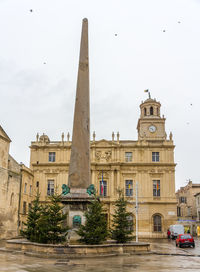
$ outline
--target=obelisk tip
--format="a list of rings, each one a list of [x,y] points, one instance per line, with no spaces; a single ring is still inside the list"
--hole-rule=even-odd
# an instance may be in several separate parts
[[[85,18],[84,17],[83,22],[88,22],[88,20],[89,19]]]

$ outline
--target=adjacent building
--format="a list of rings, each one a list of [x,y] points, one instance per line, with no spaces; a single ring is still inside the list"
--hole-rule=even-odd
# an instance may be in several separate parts
[[[198,201],[198,196],[196,200],[195,198],[195,194],[196,196],[200,191],[200,184],[196,184],[191,181],[190,180],[186,186],[180,188],[176,193],[177,202],[178,202],[177,208],[177,212],[178,222],[184,225],[186,231],[189,229],[192,234],[196,234],[197,230],[197,226],[196,222],[197,216],[197,208],[196,201]]]
[[[13,157],[9,154],[9,150],[11,141],[9,137],[0,125],[0,239],[10,238],[15,237],[19,234],[19,231],[22,226],[22,221],[26,221],[27,216],[33,197],[32,189],[33,183],[33,175],[31,170],[22,164],[17,163]]]
[[[10,145],[11,140],[0,125],[0,238],[13,237],[17,235],[18,231],[19,213],[18,214],[19,208],[19,194],[20,190],[21,178],[20,165],[9,155],[9,151]]]

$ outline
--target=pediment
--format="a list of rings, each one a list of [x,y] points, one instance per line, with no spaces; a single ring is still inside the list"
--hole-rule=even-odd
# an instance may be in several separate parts
[[[103,139],[102,140],[96,141],[95,144],[96,147],[109,147],[113,146],[114,145],[112,144],[117,145],[111,141],[110,141]]]
[[[4,139],[5,141],[10,142],[11,142],[11,140],[4,130],[1,126],[0,124],[0,137]]]

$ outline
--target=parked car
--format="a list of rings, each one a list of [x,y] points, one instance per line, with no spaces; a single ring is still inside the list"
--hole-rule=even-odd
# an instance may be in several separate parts
[[[177,238],[179,234],[183,234],[184,232],[184,226],[182,225],[178,225],[178,224],[176,225],[170,225],[169,229],[171,233],[170,235],[172,240],[173,239]]]
[[[193,238],[192,235],[188,234],[179,234],[176,240],[176,246],[179,246],[181,248],[183,246],[192,246],[193,248],[195,247],[195,243]]]

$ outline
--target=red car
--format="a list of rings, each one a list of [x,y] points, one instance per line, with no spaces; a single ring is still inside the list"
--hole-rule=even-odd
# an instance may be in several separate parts
[[[176,246],[179,246],[181,248],[183,246],[192,246],[193,248],[195,247],[195,243],[193,237],[189,234],[182,234],[178,235],[178,236],[176,240]]]

